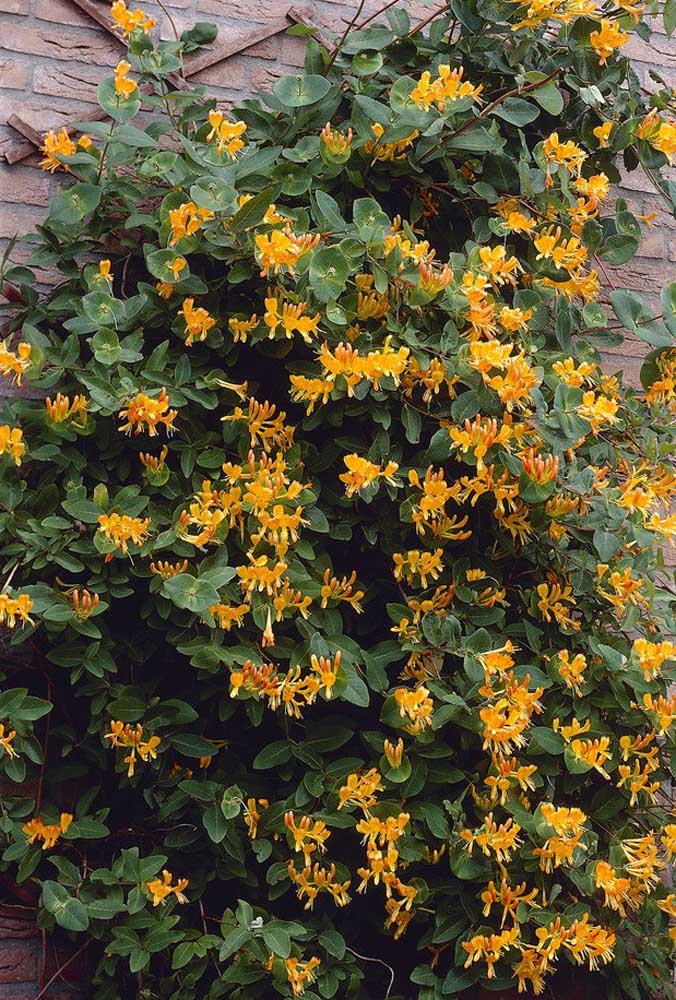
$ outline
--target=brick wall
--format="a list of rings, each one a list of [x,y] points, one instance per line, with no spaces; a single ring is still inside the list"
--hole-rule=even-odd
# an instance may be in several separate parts
[[[85,120],[95,98],[97,83],[121,59],[122,47],[68,0],[0,0],[0,242],[27,231],[41,218],[60,179],[40,170],[37,154],[11,166],[3,160],[6,149],[17,142],[17,133],[4,123],[15,112],[39,131],[58,126],[66,115],[76,114]],[[0,999],[5,1000],[34,1000],[69,955],[65,942],[50,943],[47,951],[34,924],[30,901],[11,898],[11,889],[0,884]],[[638,171],[625,177],[620,191],[637,213],[658,212],[654,225],[645,232],[638,256],[621,270],[621,277],[608,267],[606,281],[636,289],[657,302],[661,286],[676,278],[676,223],[647,177]],[[280,33],[198,74],[194,80],[208,85],[211,92],[227,103],[302,65],[303,41]],[[281,5],[262,0],[164,0],[166,14],[151,0],[141,5],[158,20],[163,38],[173,37],[169,14],[179,32],[200,19],[217,23],[220,42],[251,34],[256,28],[279,20],[287,8],[287,0]],[[649,68],[657,69],[669,84],[676,86],[676,38],[668,40],[658,29],[650,46],[635,37],[630,51],[643,84],[650,88]],[[86,966],[74,961],[57,977],[44,996],[52,1000],[86,996]],[[314,21],[336,29],[354,11],[354,0],[314,0]],[[644,343],[629,340],[619,351],[608,351],[611,370],[623,369],[630,380],[636,384]],[[421,0],[422,11],[435,9],[435,0]],[[109,0],[94,0],[104,13],[109,9]],[[364,14],[384,4],[369,0]],[[400,0],[410,10],[412,0]]]

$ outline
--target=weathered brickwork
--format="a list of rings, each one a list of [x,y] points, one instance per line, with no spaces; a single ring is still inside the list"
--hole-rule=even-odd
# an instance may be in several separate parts
[[[14,112],[38,130],[57,127],[68,114],[86,120],[99,82],[121,58],[123,47],[68,0],[0,0],[0,242],[29,230],[41,217],[60,180],[40,170],[38,154],[10,166],[4,161],[4,152],[21,138],[5,121]],[[80,961],[70,962],[44,994],[41,991],[71,954],[63,942],[44,949],[41,934],[35,927],[30,896],[21,898],[0,881],[0,1000],[69,1000],[87,997],[87,966]],[[141,4],[158,21],[164,39],[200,20],[214,21],[220,29],[217,43],[245,37],[262,26],[277,22],[289,6],[305,7],[318,25],[338,29],[354,12],[354,0],[315,0],[311,7],[298,0],[271,3],[267,0],[163,0],[167,14],[151,0]],[[676,278],[676,222],[644,173],[637,171],[625,176],[620,191],[638,214],[658,213],[653,226],[645,232],[638,256],[621,269],[621,278],[607,267],[605,280],[639,290],[657,303],[661,286]],[[225,105],[261,87],[269,87],[276,77],[302,65],[303,41],[281,33],[197,74],[193,81],[206,85]],[[658,27],[650,46],[636,38],[629,49],[643,84],[650,88],[650,69],[659,71],[667,83],[676,87],[676,38],[668,40]],[[609,369],[621,369],[636,384],[645,344],[628,341],[619,351],[609,351]],[[408,10],[419,7],[421,19],[442,0],[399,0]],[[364,17],[385,3],[371,0],[364,9]],[[94,0],[104,13],[109,9],[109,0]]]

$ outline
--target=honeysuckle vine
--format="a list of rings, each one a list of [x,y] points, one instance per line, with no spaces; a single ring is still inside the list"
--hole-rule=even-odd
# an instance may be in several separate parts
[[[7,253],[1,275],[10,300],[0,376],[31,392],[3,402],[0,420],[0,617],[7,641],[0,698],[0,767],[16,790],[1,799],[2,866],[36,905],[40,927],[68,931],[89,956],[92,997],[216,1000],[282,997],[430,1000],[491,989],[561,997],[588,976],[612,1000],[666,995],[671,986],[676,898],[662,878],[676,850],[676,816],[668,787],[674,771],[674,593],[663,552],[676,540],[676,283],[666,285],[659,304],[621,286],[623,271],[657,212],[636,213],[612,192],[621,168],[645,170],[670,214],[676,190],[664,169],[676,154],[674,91],[654,73],[643,87],[624,53],[632,34],[649,42],[653,11],[633,2],[457,0],[415,24],[395,1],[324,43],[306,28],[306,69],[234,108],[218,107],[203,89],[172,89],[184,55],[214,35],[203,23],[170,42],[157,41],[153,19],[117,0],[110,13],[129,49],[97,96],[108,118],[47,134],[42,165],[65,182],[17,263]],[[629,335],[646,343],[640,388],[632,387],[600,352]],[[669,32],[676,20],[671,1],[661,15]],[[41,291],[42,269],[59,276]]]

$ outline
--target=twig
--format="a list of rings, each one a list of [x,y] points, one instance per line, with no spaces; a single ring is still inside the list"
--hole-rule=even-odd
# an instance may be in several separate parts
[[[398,3],[400,0],[390,0],[385,6],[376,11],[357,26],[355,30],[360,30],[366,26],[390,8]]]
[[[395,974],[393,968],[381,959],[365,956],[346,946],[346,950],[360,959],[364,961],[381,964],[390,972],[390,983],[384,996],[383,1000],[388,1000],[395,980]]]
[[[1,593],[5,593],[10,585],[13,578],[16,572],[19,567],[19,563],[16,563],[12,568],[9,574],[2,587]]]
[[[39,991],[32,1000],[40,1000],[46,993],[50,987],[61,975],[64,970],[87,948],[90,942],[88,940],[64,962],[44,986]]]
[[[45,732],[44,741],[42,749],[42,759],[36,794],[35,805],[35,815],[39,816],[42,800],[43,789],[46,767],[48,748],[50,733],[50,721],[51,713],[48,713],[45,722]],[[47,699],[51,705],[52,695],[52,689],[51,680],[48,679]]]
[[[447,3],[441,8],[434,12],[425,19],[412,28],[407,37],[411,37],[420,31],[438,16],[448,10],[452,5],[451,3]]]
[[[328,74],[334,63],[349,33],[354,27],[362,12],[365,5],[365,0],[360,0],[357,10],[353,18],[347,25],[341,37],[338,42],[334,47],[330,55],[329,61],[323,72],[324,77]]]
[[[175,39],[178,43],[180,37],[178,31],[176,24],[170,12],[165,5],[162,0],[156,0],[157,4],[162,10],[166,16],[169,22],[174,34]]]
[[[433,154],[449,142],[484,118],[503,102],[510,97],[528,93],[545,85],[562,71],[560,66],[543,79],[524,87],[516,87],[497,98],[489,104],[476,116],[470,119],[440,142],[435,145],[421,158],[420,163],[424,162]]]

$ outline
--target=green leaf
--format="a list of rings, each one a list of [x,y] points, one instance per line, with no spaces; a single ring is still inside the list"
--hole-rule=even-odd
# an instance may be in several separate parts
[[[69,225],[82,219],[87,215],[92,213],[99,205],[102,193],[100,187],[94,184],[80,183],[60,192],[51,199],[49,216],[53,223]]]
[[[529,746],[530,752],[536,754],[543,753],[556,755],[560,755],[564,749],[564,741],[560,734],[555,732],[547,726],[535,727],[530,729],[530,734],[531,738]]]
[[[98,87],[97,94],[98,103],[109,116],[118,122],[127,122],[137,114],[141,106],[141,96],[138,88],[124,100],[116,92],[113,77],[102,80]]]
[[[464,990],[473,985],[476,981],[477,975],[472,972],[466,972],[461,969],[451,968],[447,974],[441,988],[442,995],[454,995]]]
[[[214,23],[199,21],[194,24],[191,28],[186,30],[181,33],[180,40],[189,52],[199,47],[202,47],[210,44],[216,40],[218,33],[218,27]]]
[[[203,813],[203,824],[211,840],[215,843],[221,843],[225,837],[227,832],[227,822],[221,810],[214,806],[212,806]]]
[[[663,16],[665,31],[670,38],[676,28],[676,0],[666,0],[663,11]]]
[[[165,249],[163,250],[158,250],[147,253],[145,259],[148,270],[153,276],[164,282],[175,284],[176,280],[171,265],[177,258],[183,256],[173,250]],[[190,275],[189,265],[186,260],[186,264],[178,274],[178,280],[182,281]]]
[[[559,116],[564,106],[563,96],[553,80],[550,80],[545,84],[532,90],[530,93],[531,97],[549,114],[553,116]],[[546,79],[546,74],[539,71],[532,71],[526,74],[526,78],[529,83],[536,83]]]
[[[676,281],[665,286],[662,290],[661,295],[662,317],[665,324],[672,335],[676,338]]]
[[[101,508],[96,504],[90,501],[84,500],[65,500],[61,505],[65,511],[77,520],[87,524],[97,524],[100,516],[103,512]]]
[[[288,958],[291,952],[291,940],[288,931],[277,922],[273,921],[264,925],[262,931],[262,936],[267,948],[276,955],[284,959]]]
[[[195,613],[207,613],[209,608],[219,602],[219,593],[209,582],[186,573],[182,573],[167,580],[163,581],[162,592],[179,607],[189,610]]]
[[[494,108],[493,114],[518,127],[522,127],[536,119],[540,113],[539,109],[527,100],[519,97],[508,97]]]
[[[307,75],[287,76],[276,81],[272,89],[274,94],[281,103],[288,107],[297,108],[309,106],[318,102],[331,90],[331,84],[324,76],[311,74]]]
[[[44,907],[55,916],[57,923],[66,930],[75,931],[85,931],[89,925],[89,917],[86,906],[78,899],[71,896],[65,888],[58,883],[47,879],[42,885],[42,899]]]
[[[113,134],[113,138],[115,142],[121,142],[126,145],[136,148],[155,148],[157,145],[157,140],[152,136],[148,132],[131,125],[118,125]]]
[[[213,757],[217,752],[217,748],[211,743],[199,735],[191,733],[179,733],[174,735],[169,738],[171,743],[178,752],[186,756],[195,758],[206,757]]]
[[[625,290],[617,290],[611,292],[609,296],[611,304],[619,321],[638,338],[656,347],[669,346],[673,343],[674,337],[663,325],[654,319],[654,312],[647,307],[642,299],[637,293]]]
[[[248,928],[236,927],[226,933],[223,940],[219,953],[219,960],[224,961],[229,958],[251,940],[252,935]]]
[[[101,329],[92,337],[90,342],[93,350],[96,361],[105,365],[111,365],[116,363],[119,359],[122,352],[118,336],[113,330],[107,329]]]
[[[228,222],[228,230],[236,234],[240,233],[259,224],[262,220],[271,203],[272,188],[267,188],[245,203]]]
[[[332,956],[340,960],[344,957],[346,950],[345,938],[339,932],[333,929],[329,929],[321,933],[318,939],[321,946]]]
[[[338,297],[344,288],[350,271],[350,263],[338,247],[325,247],[314,252],[310,263],[309,278],[315,296],[322,302],[327,302]]]
[[[254,770],[265,770],[287,762],[291,759],[291,748],[289,744],[286,740],[279,740],[271,743],[264,747],[255,757],[253,763]]]
[[[593,543],[603,563],[608,563],[613,557],[622,547],[622,540],[612,533],[601,529],[595,529],[593,536]]]
[[[200,207],[216,212],[224,211],[237,202],[237,192],[230,184],[213,177],[202,177],[190,189],[190,198]]]
[[[233,819],[240,814],[243,798],[243,794],[240,788],[236,785],[232,785],[225,789],[220,805],[221,811],[226,820]]]

